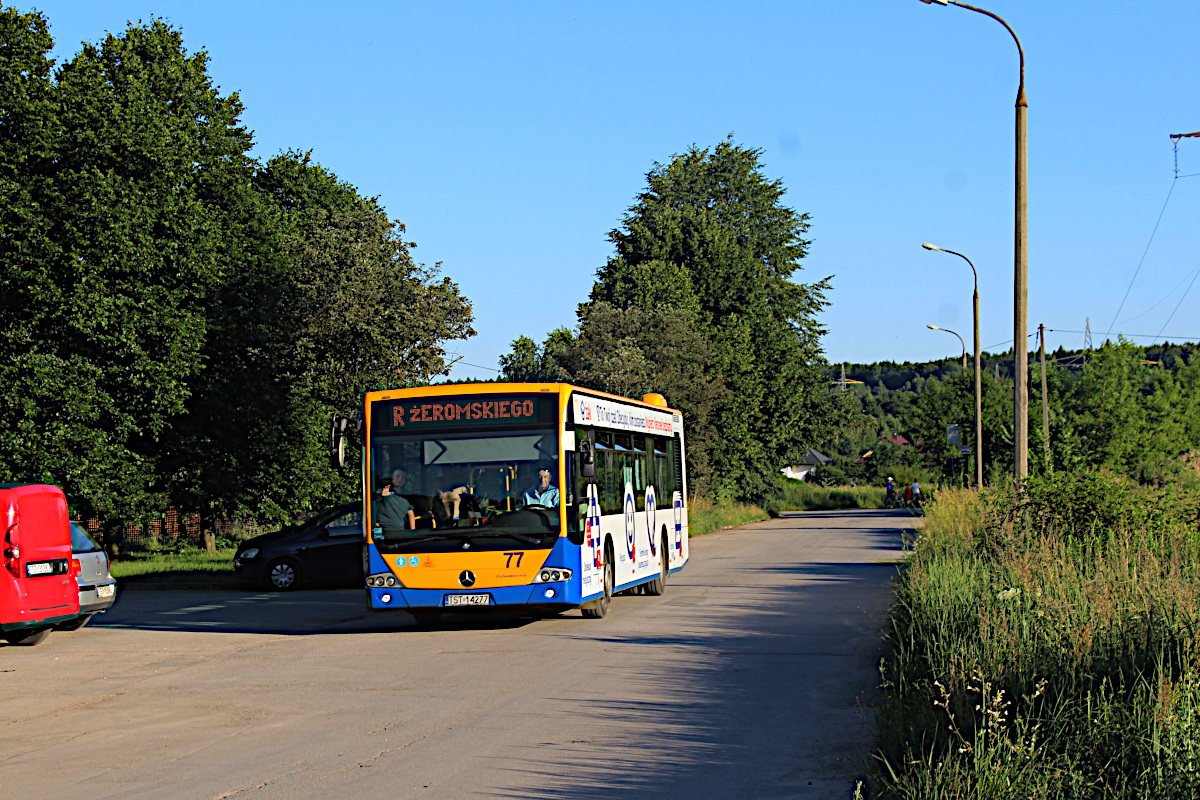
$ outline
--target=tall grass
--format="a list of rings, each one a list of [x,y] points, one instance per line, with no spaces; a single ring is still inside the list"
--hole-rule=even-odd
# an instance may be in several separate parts
[[[844,486],[826,487],[798,480],[783,478],[780,482],[778,492],[767,501],[769,511],[789,511],[858,508],[882,508],[885,497],[884,488],[867,486],[859,487]]]
[[[758,506],[740,503],[724,498],[716,499],[694,496],[688,499],[689,537],[695,537],[723,529],[769,518],[768,513]]]
[[[927,511],[925,529],[905,572],[898,582],[887,656],[882,663],[883,699],[878,712],[881,739],[871,796],[893,798],[1095,798],[1200,797],[1200,532],[1196,529],[1200,495],[1194,486],[1147,490],[1103,473],[1028,481],[1020,498],[1008,489],[982,493],[946,490]]]

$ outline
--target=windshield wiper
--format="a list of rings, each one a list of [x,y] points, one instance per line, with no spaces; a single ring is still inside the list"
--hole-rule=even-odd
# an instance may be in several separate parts
[[[472,535],[474,537],[485,538],[492,538],[507,537],[538,546],[542,543],[544,537],[540,538],[529,535],[499,530],[490,530],[486,532],[476,533]]]
[[[444,539],[448,537],[463,536],[471,535],[464,531],[451,531],[449,530],[445,533],[413,538],[406,537],[393,539],[374,540],[376,545],[409,545],[429,542]]]

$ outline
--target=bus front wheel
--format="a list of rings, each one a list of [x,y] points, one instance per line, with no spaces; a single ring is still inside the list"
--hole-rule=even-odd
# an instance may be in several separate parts
[[[594,601],[588,606],[582,608],[582,613],[585,618],[601,618],[605,617],[611,602],[614,584],[614,560],[611,542],[607,542],[605,548],[605,562],[603,568],[603,595],[598,600]]]

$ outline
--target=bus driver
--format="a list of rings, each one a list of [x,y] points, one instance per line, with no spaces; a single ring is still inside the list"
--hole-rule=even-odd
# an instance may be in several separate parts
[[[523,493],[521,500],[521,507],[539,506],[546,508],[557,508],[559,504],[559,490],[551,484],[551,468],[541,464],[538,468],[539,484]]]

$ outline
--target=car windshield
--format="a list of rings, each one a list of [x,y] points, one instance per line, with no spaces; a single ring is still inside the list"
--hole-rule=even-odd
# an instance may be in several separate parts
[[[433,431],[403,435],[380,436],[373,439],[371,457],[374,541],[403,547],[405,541],[453,540],[456,544],[502,538],[532,546],[552,546],[560,528],[557,433],[552,427],[486,432]],[[403,513],[411,506],[416,529],[409,528],[402,515],[389,515],[389,503]],[[403,504],[385,499],[393,492],[403,498]]]
[[[70,525],[72,537],[72,549],[74,553],[84,553],[100,551],[102,549],[90,536],[80,523],[72,521]]]

